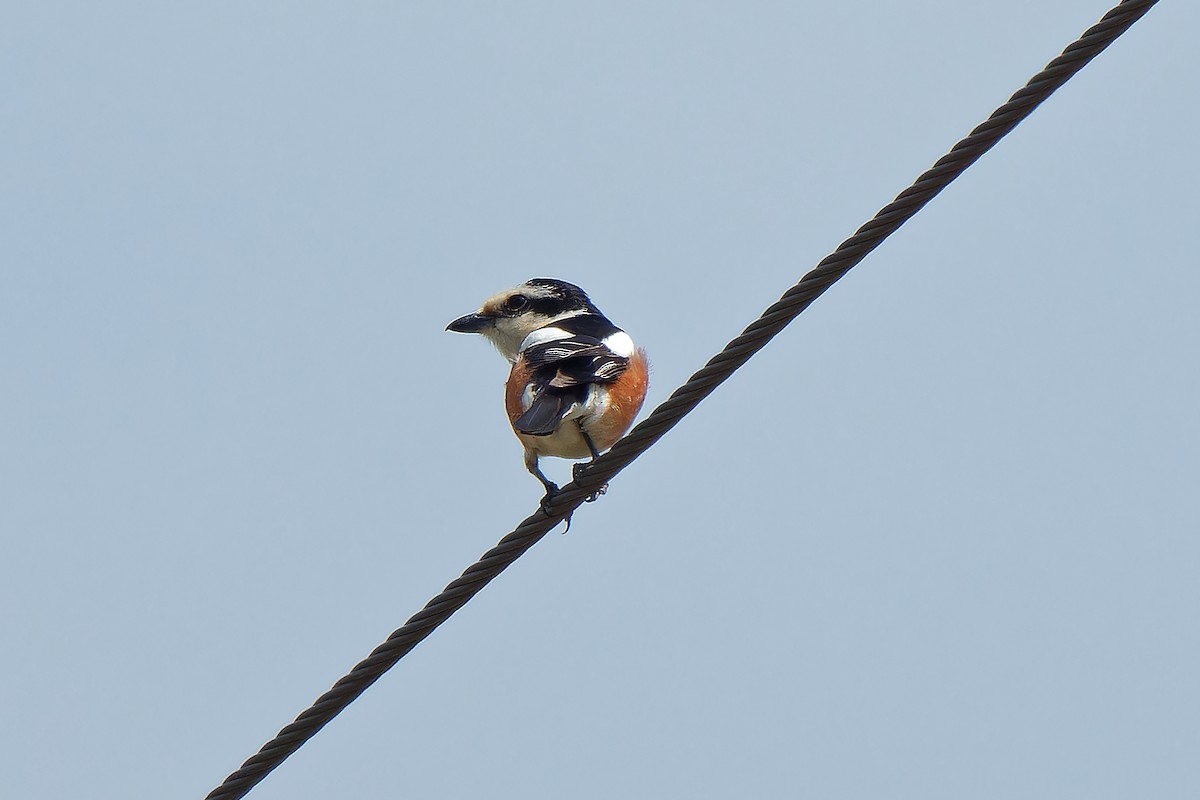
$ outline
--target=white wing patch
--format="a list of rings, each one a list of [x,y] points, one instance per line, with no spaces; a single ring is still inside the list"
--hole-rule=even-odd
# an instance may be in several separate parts
[[[519,347],[518,352],[523,352],[529,348],[549,342],[572,337],[572,334],[560,328],[551,325],[533,331],[526,336]]]
[[[617,331],[604,339],[603,344],[615,354],[624,358],[630,358],[634,353],[635,347],[633,341],[629,335],[623,331]]]

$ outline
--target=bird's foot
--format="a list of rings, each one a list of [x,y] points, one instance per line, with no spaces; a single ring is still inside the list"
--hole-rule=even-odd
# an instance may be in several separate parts
[[[578,482],[592,462],[585,463],[577,463],[572,466],[572,476],[574,481]],[[598,498],[606,493],[609,485],[606,483],[601,486],[585,499],[585,502],[595,502]]]
[[[552,482],[546,482],[545,486],[546,492],[539,504],[542,512],[549,516],[550,514],[550,506],[553,500],[559,492],[559,487]]]
[[[559,491],[559,487],[555,484],[551,482],[547,482],[546,487],[547,491],[541,500],[539,504],[541,510],[546,516],[551,516],[551,512],[550,508],[553,501]],[[572,514],[569,514],[564,517],[566,527],[563,532],[564,534],[568,532],[570,528]]]

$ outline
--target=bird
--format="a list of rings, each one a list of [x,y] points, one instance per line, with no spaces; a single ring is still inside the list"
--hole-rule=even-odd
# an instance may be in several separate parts
[[[544,512],[560,488],[543,473],[538,462],[543,455],[571,459],[595,459],[625,434],[643,405],[649,382],[649,366],[646,354],[627,333],[612,323],[593,303],[581,287],[554,278],[535,278],[489,297],[477,311],[451,321],[446,331],[479,334],[488,339],[511,365],[505,391],[505,408],[513,431],[523,447],[525,467],[546,489],[540,505]],[[608,488],[605,484],[586,500],[593,501]],[[575,464],[571,473],[577,479],[584,464]]]

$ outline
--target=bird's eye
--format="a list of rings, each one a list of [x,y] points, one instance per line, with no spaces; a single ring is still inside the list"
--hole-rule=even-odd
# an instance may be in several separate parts
[[[516,312],[520,311],[526,307],[528,303],[528,298],[521,294],[515,294],[508,298],[504,304],[505,310],[511,312]]]

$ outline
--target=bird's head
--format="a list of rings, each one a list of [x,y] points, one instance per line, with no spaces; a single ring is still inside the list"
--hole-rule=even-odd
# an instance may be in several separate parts
[[[499,293],[486,300],[478,311],[456,319],[447,326],[448,331],[480,334],[489,339],[508,360],[515,362],[521,344],[530,333],[564,319],[586,313],[599,313],[582,289],[564,281],[547,278],[533,278],[520,285]]]

